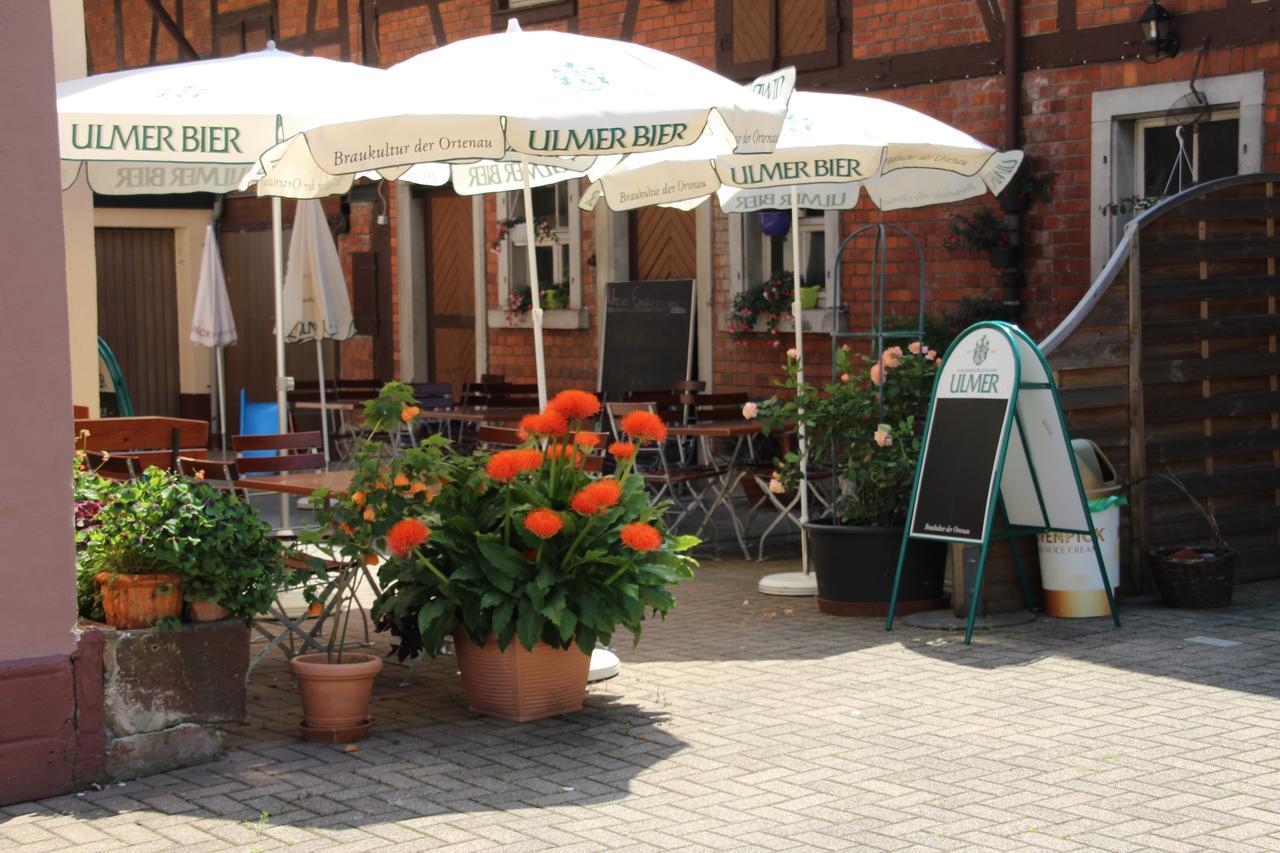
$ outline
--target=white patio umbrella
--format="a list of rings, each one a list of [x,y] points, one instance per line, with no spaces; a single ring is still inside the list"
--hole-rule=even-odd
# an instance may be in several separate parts
[[[189,340],[215,350],[215,367],[219,417],[218,423],[222,441],[222,450],[226,450],[225,368],[222,348],[237,343],[237,332],[226,288],[226,283],[213,225],[207,225]]]
[[[860,96],[796,91],[791,97],[783,130],[772,153],[747,155],[731,152],[714,136],[706,135],[693,146],[676,152],[658,152],[630,155],[610,167],[591,170],[595,180],[579,204],[589,210],[602,199],[615,211],[660,204],[688,209],[698,206],[715,192],[725,213],[789,208],[794,229],[801,208],[844,209],[855,207],[863,187],[875,203],[886,210],[923,206],[999,192],[1012,177],[1022,160],[1022,151],[999,152],[957,129],[924,114],[890,102]],[[811,594],[817,590],[808,568],[806,537],[802,534],[802,572],[772,574],[760,580],[760,591],[778,594]],[[799,235],[792,235],[793,311],[799,382],[804,381]],[[798,435],[802,478],[807,478],[807,437],[802,423]],[[807,484],[800,489],[801,524],[809,522]]]
[[[111,193],[229,191],[244,172],[268,148],[333,108],[333,91],[377,90],[385,71],[352,63],[296,55],[269,47],[265,50],[229,57],[124,70],[60,83],[57,88],[64,188],[83,171],[95,191]],[[283,259],[281,215],[278,198],[273,204],[273,265],[276,317],[282,315]],[[282,433],[287,429],[283,334],[278,327],[276,347],[278,426]]]
[[[704,68],[667,53],[631,43],[553,31],[522,31],[513,19],[506,32],[462,40],[416,56],[387,70],[386,83],[374,89],[329,94],[344,104],[343,114],[317,123],[264,156],[260,194],[305,197],[337,191],[355,174],[376,169],[383,178],[413,177],[408,168],[425,162],[518,161],[526,215],[532,212],[532,166],[585,168],[592,158],[691,145],[708,126],[735,152],[769,151],[777,140],[786,107]],[[539,398],[546,403],[546,383],[542,339],[542,319],[533,239],[526,242]],[[481,192],[507,188],[483,180],[456,184]]]
[[[297,205],[289,249],[288,264],[283,290],[283,326],[287,343],[315,342],[319,380],[323,442],[326,464],[329,460],[328,417],[322,340],[347,340],[356,333],[345,279],[334,240],[319,200],[300,200]]]

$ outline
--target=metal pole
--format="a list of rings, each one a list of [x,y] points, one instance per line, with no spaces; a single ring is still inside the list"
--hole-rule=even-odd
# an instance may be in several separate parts
[[[276,358],[276,396],[278,408],[278,432],[282,434],[287,432],[287,377],[285,371],[285,339],[283,303],[284,267],[282,236],[282,206],[280,197],[274,196],[272,200],[273,291],[276,326],[275,354]]]
[[[798,187],[791,187],[791,216],[793,283],[793,321],[797,362],[797,385],[804,385],[804,363],[801,288],[802,281],[800,263],[801,259],[798,199]],[[803,573],[808,575],[809,569],[807,554],[807,536],[803,526],[808,523],[807,440],[805,424],[802,417],[798,429],[798,442],[800,458],[801,556]],[[804,414],[802,409],[799,414]]]
[[[329,450],[329,432],[328,411],[326,407],[327,399],[325,384],[325,370],[323,350],[323,340],[318,335],[315,339],[319,381],[320,409],[322,425],[322,444],[326,468],[327,470],[330,461]]]
[[[526,252],[531,295],[531,311],[535,352],[535,364],[540,408],[545,408],[548,400],[542,329],[543,312],[540,302],[536,256],[536,230],[527,155],[521,153],[521,171],[526,233]]]
[[[225,379],[224,350],[223,346],[217,346],[216,351],[215,363],[217,375],[217,387],[219,410],[219,430],[221,434],[221,440],[222,450],[225,454],[227,447],[227,432],[225,398]]]

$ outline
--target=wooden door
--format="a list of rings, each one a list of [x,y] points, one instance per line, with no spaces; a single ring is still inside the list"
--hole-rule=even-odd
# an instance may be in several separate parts
[[[451,384],[457,393],[465,382],[475,381],[477,373],[475,355],[476,331],[473,254],[472,200],[443,191],[432,191],[425,198],[427,277],[427,331],[429,338],[429,381]]]
[[[225,349],[228,426],[231,434],[239,434],[239,389],[246,388],[249,399],[256,402],[275,400],[275,310],[273,294],[273,258],[270,229],[259,227],[224,228],[220,238],[228,295],[237,327],[238,343]],[[315,343],[286,344],[286,371],[296,379],[313,380],[319,376]],[[326,359],[326,378],[334,375],[334,343],[327,341],[323,343]],[[295,426],[300,429],[318,427],[318,419],[302,418]],[[286,253],[292,230],[287,226],[282,234]]]
[[[632,279],[639,281],[664,280],[696,280],[697,265],[695,213],[656,206],[636,209],[631,215],[631,263]]]
[[[98,333],[111,348],[120,364],[137,415],[179,416],[180,394],[174,232],[170,229],[96,228],[95,236],[98,312]]]

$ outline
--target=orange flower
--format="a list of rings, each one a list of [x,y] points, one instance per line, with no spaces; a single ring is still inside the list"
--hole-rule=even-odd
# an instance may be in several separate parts
[[[496,452],[489,460],[485,468],[491,478],[500,482],[508,482],[521,472],[534,469],[540,467],[542,463],[542,456],[540,452],[530,449],[513,449]]]
[[[378,564],[381,558],[375,553],[371,553],[364,556],[364,562],[366,565],[373,566]]]
[[[372,507],[367,507],[363,513],[363,518],[367,521],[371,522],[375,520],[376,514]]]
[[[413,518],[406,518],[396,522],[388,533],[388,547],[395,556],[402,557],[406,555],[428,540],[431,532],[429,527],[419,519]]]
[[[426,484],[419,482],[414,482],[409,488],[409,495],[416,495],[429,490]]]
[[[409,479],[405,474],[400,474],[395,477],[393,482],[396,487],[407,487],[411,484]]]
[[[574,444],[586,448],[591,449],[597,447],[600,442],[600,438],[598,434],[585,431],[578,431],[573,437]]]
[[[527,415],[521,420],[519,429],[528,436],[562,437],[568,434],[569,428],[568,422],[564,415],[554,409],[549,408],[540,414]]]
[[[358,506],[364,503],[366,499],[366,493],[363,491],[356,491],[351,495],[351,499],[354,504]]]
[[[581,515],[594,515],[618,504],[621,494],[621,484],[616,479],[608,478],[603,478],[587,485],[572,497],[570,506]]]
[[[652,442],[660,443],[665,441],[667,434],[666,426],[656,414],[646,411],[635,411],[626,415],[622,420],[621,426],[623,432],[635,439],[641,444]]]
[[[566,444],[551,444],[546,448],[545,455],[546,460],[569,460],[576,467],[580,467],[583,463],[585,457],[574,445]]]
[[[634,522],[624,526],[620,533],[621,539],[626,546],[637,551],[651,551],[662,547],[662,535],[651,525],[639,522]]]
[[[421,411],[418,406],[408,406],[403,409],[400,416],[402,421],[407,423],[417,416]]]
[[[582,420],[596,415],[600,410],[600,402],[596,396],[587,392],[579,390],[568,390],[558,393],[550,402],[548,408],[557,411],[568,420]]]
[[[354,532],[350,525],[344,522],[339,525],[339,529],[345,534],[349,536],[353,536]]]
[[[559,514],[548,508],[537,508],[528,513],[525,517],[523,523],[526,529],[541,538],[546,539],[555,535],[563,529],[563,522]]]
[[[636,446],[629,442],[612,442],[607,451],[619,461],[632,458],[635,454],[636,450]]]

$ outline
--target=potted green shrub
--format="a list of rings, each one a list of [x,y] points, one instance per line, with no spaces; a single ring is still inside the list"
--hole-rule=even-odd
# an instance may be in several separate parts
[[[692,576],[694,561],[684,553],[698,540],[670,535],[662,519],[664,507],[651,505],[642,478],[633,472],[636,445],[665,439],[662,420],[643,412],[629,415],[622,427],[632,439],[609,446],[619,466],[613,476],[597,478],[583,470],[583,459],[596,446],[597,435],[581,431],[599,413],[599,400],[586,392],[566,391],[556,396],[544,412],[526,417],[520,426],[529,439],[523,447],[463,456],[438,435],[391,459],[364,456],[358,464],[351,496],[323,512],[324,521],[349,553],[388,553],[378,572],[383,590],[372,610],[380,629],[394,633],[401,659],[423,653],[435,656],[452,633],[469,706],[473,711],[523,721],[581,709],[591,652],[598,641],[607,643],[621,625],[638,639],[646,610],[663,617],[675,604],[668,587]],[[392,382],[366,408],[368,418],[411,401],[405,386]]]
[[[777,334],[780,320],[791,315],[794,306],[793,277],[791,272],[783,271],[774,275],[766,281],[752,288],[736,294],[733,301],[729,326],[732,337],[736,340],[742,340],[756,330],[757,322],[764,321],[765,331],[771,334]]]
[[[199,546],[180,566],[189,620],[199,622],[229,618],[250,619],[268,609],[283,579],[282,555],[279,542],[271,536],[271,529],[252,506],[227,492],[204,484],[193,484],[193,494],[202,500],[204,529],[199,534]]]
[[[937,366],[937,353],[916,341],[906,347],[890,346],[876,359],[853,355],[846,345],[837,351],[835,380],[822,386],[797,381],[798,361],[789,352],[781,385],[787,394],[760,403],[757,414],[767,432],[804,423],[808,438],[809,471],[833,470],[835,474],[834,516],[810,521],[804,528],[811,544],[810,559],[816,575],[819,607],[825,612],[841,615],[883,615],[889,601],[915,470],[921,447],[920,436]],[[904,571],[899,613],[940,606],[945,565],[945,546],[941,543],[912,541]],[[797,483],[801,458],[795,450],[779,460],[772,487],[777,492]]]
[[[956,214],[951,218],[949,235],[942,242],[947,251],[958,252],[962,251],[976,253],[985,251],[989,256],[992,267],[998,269],[1008,269],[1017,265],[1017,247],[1011,242],[1011,233],[1002,217],[990,208],[980,206],[972,215]]]

